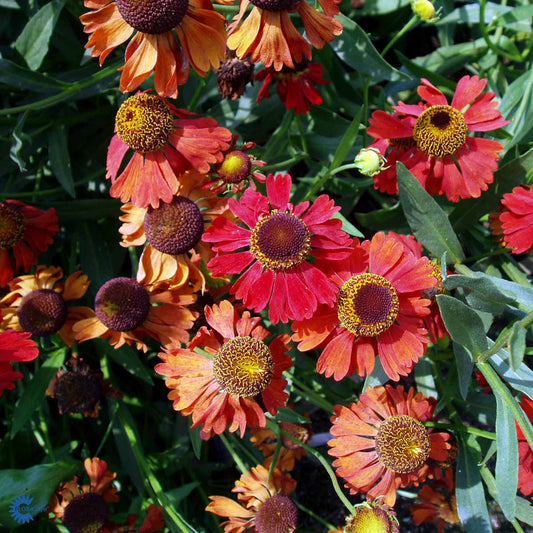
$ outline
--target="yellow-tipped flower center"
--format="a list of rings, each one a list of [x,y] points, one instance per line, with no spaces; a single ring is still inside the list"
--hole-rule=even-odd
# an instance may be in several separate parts
[[[396,529],[396,519],[394,511],[387,511],[371,504],[371,507],[363,506],[357,507],[353,515],[347,518],[346,524],[343,531],[345,533],[391,533]]]
[[[188,0],[116,0],[116,4],[122,18],[132,27],[138,31],[149,34],[160,34],[171,30],[181,23],[187,12],[188,6]]]
[[[429,434],[421,422],[408,415],[396,415],[385,419],[381,424],[375,439],[376,451],[381,462],[388,468],[398,473],[409,473],[419,469],[428,459],[431,449]]]
[[[249,177],[251,170],[251,164],[250,157],[242,151],[234,150],[225,155],[223,162],[219,165],[217,169],[219,177],[227,183],[237,184]]]
[[[11,206],[6,203],[0,203],[0,248],[13,248],[23,237],[26,225],[24,217],[20,211],[16,208]]]
[[[173,116],[165,101],[157,96],[142,93],[129,97],[120,107],[116,116],[115,126],[118,137],[133,150],[143,153],[151,152],[163,148],[174,128]]]
[[[446,105],[434,105],[425,110],[418,118],[414,127],[413,135],[419,149],[426,153],[427,155],[438,158],[442,158],[449,155],[453,155],[465,142],[468,129],[463,114],[453,107]]]
[[[377,336],[388,329],[394,322],[399,312],[399,301],[396,291],[390,281],[380,275],[369,273],[364,273],[352,277],[343,284],[337,296],[337,312],[341,325],[355,335],[360,336],[372,337]]]
[[[270,383],[274,372],[274,360],[268,347],[260,340],[250,337],[242,337],[238,336],[225,342],[215,355],[213,362],[213,373],[216,380],[227,393],[240,397],[252,397],[264,391]]]
[[[252,232],[250,239],[250,251],[260,264],[269,270],[278,271],[290,269],[302,263],[310,252],[311,246],[310,242],[311,238],[309,230],[304,222],[291,214],[274,211],[272,214],[262,217],[257,223]]]

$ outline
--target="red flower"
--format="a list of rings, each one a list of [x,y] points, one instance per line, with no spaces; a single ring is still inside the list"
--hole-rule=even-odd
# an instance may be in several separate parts
[[[515,187],[511,193],[504,194],[501,202],[499,211],[490,216],[491,222],[491,227],[495,235],[502,235],[500,239],[502,246],[511,249],[511,253],[519,254],[524,253],[530,253],[533,249],[533,187],[526,185]]]
[[[431,291],[438,282],[432,274],[433,269],[427,258],[417,258],[395,238],[379,232],[369,241],[354,244],[351,256],[341,264],[326,265],[318,264],[340,289],[335,306],[320,305],[312,318],[292,323],[293,339],[299,343],[298,348],[303,351],[321,347],[325,347],[317,363],[317,371],[338,381],[355,371],[362,376],[370,374],[374,368],[375,359],[379,354],[381,363],[388,376],[396,381],[410,372],[415,362],[424,354],[428,339],[423,320],[429,313],[430,301],[423,296],[423,291]]]
[[[520,427],[516,424],[517,428],[517,432],[519,456],[518,485],[518,488],[522,494],[529,497],[533,492],[533,452]],[[533,400],[532,400],[526,396],[522,396],[520,403],[521,406],[531,423],[533,423]]]
[[[213,243],[213,250],[218,254],[207,264],[214,276],[219,277],[244,272],[231,289],[231,293],[242,299],[246,307],[260,311],[269,304],[269,318],[274,323],[311,317],[318,304],[332,305],[335,300],[336,287],[325,275],[308,260],[309,256],[326,260],[341,259],[348,256],[350,239],[341,229],[341,220],[331,218],[340,209],[325,195],[319,196],[310,207],[307,201],[294,206],[289,201],[292,178],[287,174],[267,177],[267,198],[251,187],[247,189],[239,202],[230,197],[228,204],[230,209],[247,227],[238,225],[224,217],[217,217],[204,234],[203,240]]]
[[[47,250],[48,246],[53,241],[52,237],[59,231],[57,215],[54,208],[44,211],[16,200],[7,200],[0,203],[0,287],[5,287],[15,274],[22,269],[26,272],[37,262],[37,257],[43,252]]]
[[[39,353],[35,343],[31,338],[31,333],[19,331],[7,330],[0,333],[0,396],[2,396],[4,390],[11,390],[15,388],[14,381],[24,378],[22,373],[13,371],[11,362],[26,362],[31,361],[37,358]]]
[[[112,197],[119,198],[124,202],[130,201],[138,207],[158,207],[160,202],[170,203],[179,189],[179,175],[193,168],[203,175],[210,171],[210,165],[221,161],[223,157],[221,151],[227,149],[232,138],[230,131],[219,126],[215,119],[207,118],[192,118],[194,115],[185,110],[177,108],[161,97],[140,92],[124,101],[116,115],[115,132],[108,149],[106,178],[112,181],[110,192]],[[128,149],[135,151],[123,172],[118,173]]]
[[[388,163],[392,168],[385,175],[379,174],[375,177],[375,187],[387,192],[397,192],[395,161],[401,160],[430,194],[444,194],[451,201],[479,196],[493,180],[493,172],[497,169],[498,153],[504,149],[498,141],[467,136],[468,132],[490,131],[509,124],[496,109],[497,103],[492,101],[495,95],[492,91],[481,94],[488,80],[481,80],[476,76],[465,76],[459,80],[450,106],[443,94],[426,79],[422,79],[422,83],[417,92],[424,101],[416,105],[409,105],[399,102],[394,108],[396,113],[390,115],[380,110],[373,113],[367,133],[378,140],[372,144],[384,154],[391,147]]]
[[[312,105],[322,105],[322,98],[314,85],[322,85],[330,83],[323,79],[323,66],[320,64],[304,62],[296,64],[294,69],[289,68],[284,66],[282,70],[278,72],[272,67],[265,68],[256,74],[255,79],[264,81],[257,98],[257,103],[260,103],[262,99],[270,97],[269,86],[275,79],[277,82],[277,94],[288,110],[294,109],[297,114],[306,113],[310,111]]]
[[[264,427],[266,423],[264,411],[275,414],[279,408],[285,405],[288,395],[284,391],[287,381],[282,378],[283,371],[292,367],[292,360],[287,354],[289,338],[286,334],[276,337],[267,346],[263,340],[271,334],[260,325],[260,317],[251,317],[247,310],[240,316],[230,302],[223,300],[220,305],[205,306],[205,318],[210,327],[203,326],[185,350],[173,344],[158,355],[164,362],[156,365],[155,370],[158,374],[167,376],[166,385],[171,391],[168,395],[175,409],[185,415],[192,415],[193,427],[202,425],[201,438],[208,439],[214,435],[224,432],[228,423],[230,433],[239,429],[242,438],[247,427]],[[197,347],[201,348],[200,352],[194,351]]]
[[[387,505],[394,506],[397,488],[404,487],[422,482],[433,474],[427,460],[442,462],[447,460],[451,446],[448,442],[450,435],[446,433],[435,433],[421,423],[433,419],[433,413],[437,403],[434,398],[423,396],[420,392],[415,395],[413,387],[406,393],[401,385],[396,388],[387,385],[378,387],[369,387],[360,396],[358,402],[351,404],[349,408],[338,405],[334,407],[336,416],[332,417],[331,433],[335,438],[327,443],[331,448],[328,453],[337,458],[332,465],[338,469],[336,473],[346,481],[345,487],[350,489],[351,494],[366,493],[368,497],[373,499],[383,496],[383,500]]]

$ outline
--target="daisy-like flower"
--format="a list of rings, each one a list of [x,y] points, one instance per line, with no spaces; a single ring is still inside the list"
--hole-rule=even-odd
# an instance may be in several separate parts
[[[231,145],[228,150],[224,151],[222,161],[215,166],[212,173],[209,176],[210,180],[203,186],[218,194],[229,190],[235,194],[243,191],[253,177],[258,182],[264,183],[267,177],[256,169],[262,167],[266,165],[265,161],[255,159],[251,154],[245,153],[252,149],[257,145],[253,142],[248,142],[243,144],[240,148],[236,148],[236,144],[238,137],[237,133],[233,138]]]
[[[177,291],[151,291],[134,279],[125,277],[116,277],[104,283],[95,296],[94,311],[90,310],[91,316],[74,324],[75,339],[81,342],[98,337],[109,339],[110,344],[117,349],[126,344],[130,345],[135,344],[137,349],[146,352],[148,348],[142,339],[144,336],[156,339],[160,344],[185,343],[189,340],[188,330],[192,327],[195,316],[186,306],[195,301],[188,289],[183,296]]]
[[[389,378],[397,381],[411,371],[414,363],[424,354],[428,340],[423,320],[430,313],[429,306],[431,302],[423,296],[423,291],[432,291],[437,282],[427,258],[417,258],[395,238],[379,232],[369,241],[364,241],[361,245],[355,240],[350,258],[344,262],[322,267],[339,288],[336,303],[332,308],[321,304],[312,318],[293,322],[293,340],[299,342],[298,347],[302,352],[319,347],[324,348],[317,362],[317,371],[338,381],[354,372],[361,376],[369,375],[374,370],[375,358],[379,355],[381,363]]]
[[[82,298],[87,290],[90,283],[87,277],[79,271],[72,274],[63,282],[58,281],[64,276],[61,267],[48,267],[41,265],[36,268],[35,274],[17,277],[9,283],[10,292],[0,300],[0,308],[2,315],[1,329],[23,330],[30,333],[35,337],[45,337],[58,333],[65,344],[71,347],[74,341],[73,327],[75,323],[89,316],[92,312],[88,307],[82,306],[70,307],[66,303]]]
[[[518,485],[519,491],[525,496],[530,497],[533,493],[533,452],[522,431],[519,425],[516,423],[517,432],[519,456]],[[520,405],[531,423],[533,424],[533,400],[524,395],[520,401]]]
[[[346,522],[344,528],[329,531],[328,533],[399,533],[399,523],[395,511],[389,506],[379,500],[366,502],[362,505],[356,507],[354,513],[346,518]]]
[[[178,94],[178,85],[183,85],[187,80],[190,64],[199,75],[203,76],[212,68],[216,68],[224,60],[226,48],[225,18],[216,12],[209,0],[171,0],[155,5],[151,2],[141,3],[131,0],[85,0],[84,5],[92,10],[80,17],[85,32],[91,34],[85,48],[92,48],[91,57],[99,57],[100,66],[113,50],[129,39],[135,33],[126,50],[119,89],[123,92],[132,92],[155,71],[154,83],[157,93],[162,96],[176,98]]]
[[[249,311],[244,311],[241,317],[229,301],[225,300],[216,305],[205,307],[205,319],[210,327],[202,327],[186,349],[168,345],[159,356],[163,362],[155,366],[155,372],[166,377],[166,385],[170,390],[168,397],[173,403],[173,408],[185,415],[192,415],[193,427],[202,426],[200,434],[204,440],[223,432],[229,423],[229,432],[239,431],[242,438],[247,427],[264,427],[266,423],[264,410],[274,415],[278,408],[285,405],[288,395],[284,390],[288,382],[282,378],[282,372],[292,366],[291,358],[287,355],[289,336],[285,334],[275,337],[268,345],[263,341],[271,334],[259,324],[260,317],[251,317]],[[202,352],[196,352],[194,348],[200,348]]]
[[[223,217],[217,217],[206,231],[203,240],[213,243],[213,250],[218,254],[207,264],[214,276],[219,277],[244,272],[231,288],[231,293],[243,301],[245,306],[258,312],[269,304],[269,317],[272,323],[310,317],[319,304],[332,305],[335,300],[336,287],[323,273],[310,262],[310,258],[323,258],[324,262],[347,257],[351,251],[349,247],[351,240],[347,234],[341,230],[342,222],[331,217],[340,210],[327,195],[321,195],[311,204],[303,202],[295,206],[289,202],[292,178],[288,174],[266,177],[267,198],[250,186],[238,202],[230,197],[228,204],[230,209],[247,227],[237,224]]]
[[[235,51],[240,59],[250,54],[251,63],[261,62],[267,67],[273,66],[278,72],[284,65],[292,69],[305,58],[311,61],[311,44],[319,49],[342,33],[342,23],[333,17],[339,13],[338,0],[318,0],[323,13],[318,11],[304,0],[240,0],[240,10],[229,27],[228,48]],[[300,15],[309,42],[298,32],[290,19],[289,13],[296,12]],[[243,20],[251,2],[253,6],[248,16]]]
[[[437,523],[437,533],[443,533],[447,524],[459,524],[460,520],[457,511],[456,498],[454,492],[453,469],[448,469],[442,478],[434,480],[430,483],[422,488],[418,494],[418,498],[421,502],[409,507],[415,524],[420,525],[423,523]]]
[[[35,343],[31,338],[31,334],[26,332],[9,330],[0,332],[0,398],[5,390],[11,390],[15,388],[14,381],[24,378],[22,373],[14,371],[11,364],[13,362],[28,362],[37,358],[39,354],[38,348]]]
[[[225,517],[229,519],[222,523],[225,533],[240,533],[247,531],[254,533],[276,531],[287,533],[291,533],[296,530],[298,523],[298,511],[296,506],[288,496],[296,489],[296,481],[288,474],[283,473],[276,467],[270,476],[268,469],[260,465],[245,473],[236,482],[232,492],[237,493],[238,502],[232,499],[222,496],[210,496],[211,503],[207,506],[206,510],[219,516]]]
[[[231,132],[225,128],[219,127],[215,119],[207,118],[199,118],[185,110],[177,108],[159,96],[145,93],[139,93],[126,99],[117,112],[115,123],[115,133],[108,148],[106,178],[111,180],[110,195],[115,198],[119,198],[124,202],[130,201],[138,207],[158,207],[160,202],[170,203],[179,190],[179,176],[187,170],[195,169],[202,174],[208,173],[211,169],[210,165],[222,161],[222,151],[227,149],[232,138]],[[134,152],[124,170],[119,174],[124,158],[130,149]]]
[[[423,482],[429,476],[433,475],[427,462],[430,458],[441,463],[447,460],[451,446],[448,442],[450,435],[446,433],[436,433],[421,423],[433,419],[433,413],[437,403],[434,398],[423,396],[420,392],[415,395],[413,387],[406,393],[401,385],[396,388],[387,385],[368,389],[360,395],[358,402],[352,404],[348,407],[335,405],[335,415],[332,419],[331,433],[335,438],[327,442],[330,447],[329,454],[336,458],[332,465],[337,468],[336,474],[346,481],[345,487],[350,489],[350,494],[365,493],[372,499],[382,496],[385,504],[393,506],[396,501],[396,489]]]
[[[37,262],[38,255],[47,250],[49,244],[53,243],[53,236],[59,231],[57,215],[54,208],[45,211],[16,200],[6,200],[0,203],[0,287],[4,288],[14,275],[22,270],[26,272]]]
[[[265,457],[264,466],[269,468],[276,450],[277,449],[278,437],[275,432],[268,428],[254,428],[250,439],[254,447],[258,447]],[[306,454],[305,449],[283,434],[281,436],[282,443],[277,460],[276,467],[284,471],[293,471],[295,462]],[[281,429],[296,438],[304,444],[308,441],[310,434],[309,429],[303,425],[284,421],[279,423]]]
[[[385,175],[375,175],[375,187],[386,192],[397,192],[395,162],[400,159],[430,194],[444,195],[453,202],[463,199],[479,197],[493,181],[493,173],[497,169],[498,153],[504,149],[499,142],[479,137],[467,136],[468,132],[483,132],[498,129],[509,123],[496,108],[497,102],[492,101],[495,95],[492,91],[482,94],[488,80],[466,75],[459,80],[450,105],[444,95],[426,79],[422,79],[422,84],[418,89],[418,94],[424,101],[417,105],[408,105],[402,102],[393,107],[396,113],[391,115],[379,110],[373,113],[367,133],[378,140],[371,145],[380,150],[384,156],[391,147],[391,154],[387,162],[390,168]]]
[[[268,98],[271,96],[269,90],[270,84],[275,80],[278,96],[288,110],[294,109],[296,114],[304,114],[309,112],[312,106],[321,105],[323,100],[315,85],[322,85],[330,83],[323,79],[323,65],[316,63],[310,63],[305,59],[301,63],[297,63],[293,69],[285,66],[280,71],[276,71],[273,67],[266,68],[258,72],[255,77],[256,80],[264,82],[258,94],[257,103],[260,103],[263,98]]]
[[[499,211],[490,215],[491,224],[491,228],[493,232],[499,239],[502,246],[511,249],[511,253],[517,254],[526,253],[531,253],[533,249],[533,186],[521,185],[513,189],[512,192],[504,194],[500,204]]]
[[[179,194],[173,197],[171,203],[162,203],[156,208],[150,206],[143,208],[137,207],[130,203],[123,205],[121,209],[125,214],[119,218],[123,223],[119,230],[122,235],[122,246],[139,246],[147,243],[141,256],[137,279],[141,283],[148,284],[156,288],[175,288],[194,278],[199,280],[202,289],[206,286],[203,276],[195,265],[201,259],[206,262],[214,256],[211,246],[201,240],[208,223],[216,216],[224,214],[227,210],[227,199],[205,190],[202,178],[196,171],[187,171],[180,178]]]

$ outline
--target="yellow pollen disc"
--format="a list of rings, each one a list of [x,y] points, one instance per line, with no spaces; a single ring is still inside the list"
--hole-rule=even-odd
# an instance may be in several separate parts
[[[250,239],[250,252],[264,268],[274,271],[280,271],[290,269],[300,264],[305,260],[311,249],[311,236],[306,224],[300,219],[291,214],[274,211],[269,215],[265,216],[260,219],[252,231]]]
[[[234,150],[226,154],[225,158],[218,168],[219,177],[228,183],[239,183],[248,177],[251,171],[251,164],[250,157],[243,152],[238,150]]]
[[[215,355],[213,362],[213,374],[217,382],[225,392],[240,397],[252,397],[264,391],[270,383],[274,372],[274,360],[268,347],[260,340],[250,337],[235,337],[225,342]]]
[[[174,123],[172,113],[164,100],[154,95],[143,93],[129,97],[120,107],[116,116],[115,126],[118,137],[133,150],[143,153],[155,151],[163,147],[174,129]]]
[[[364,273],[352,277],[343,284],[337,296],[337,312],[341,325],[356,336],[374,337],[389,329],[398,315],[399,307],[399,301],[396,291],[390,281],[380,275],[369,273]]]
[[[0,203],[0,248],[11,248],[17,244],[23,237],[26,225],[24,217],[20,211],[16,208],[11,206],[6,203]]]
[[[346,525],[344,529],[344,533],[390,533],[393,529],[391,525],[391,520],[387,512],[379,508],[362,506],[356,508],[355,513],[347,519]]]
[[[454,154],[465,142],[468,129],[463,114],[453,107],[446,105],[434,105],[425,110],[418,118],[414,127],[413,136],[417,144],[418,148],[430,156],[440,158]]]
[[[429,434],[421,422],[408,415],[396,415],[385,419],[381,424],[375,439],[376,451],[380,460],[384,466],[398,473],[409,473],[419,469],[428,459],[431,449]]]

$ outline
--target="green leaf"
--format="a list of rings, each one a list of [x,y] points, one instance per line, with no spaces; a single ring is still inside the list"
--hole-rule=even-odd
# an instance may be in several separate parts
[[[339,166],[345,161],[350,151],[353,147],[358,134],[362,109],[362,107],[354,118],[342,138],[337,148],[330,166],[330,170],[333,170]]]
[[[35,374],[32,379],[27,382],[25,389],[20,399],[15,408],[13,416],[13,424],[11,430],[11,438],[13,438],[32,416],[42,403],[45,396],[46,390],[51,380],[59,368],[64,362],[67,352],[67,348],[61,348],[48,354],[39,356],[42,358],[46,357],[45,361]]]
[[[467,440],[461,439],[461,444],[458,453],[456,475],[456,493],[457,511],[463,525],[468,533],[492,533],[484,491],[479,472],[478,465],[480,457],[480,451],[479,446],[473,436],[469,436]]]
[[[179,503],[183,500],[195,489],[202,484],[198,481],[193,481],[195,482],[188,483],[179,487],[165,492],[168,499],[173,507],[177,507]]]
[[[350,222],[340,213],[342,212],[337,212],[331,217],[336,218],[342,221],[342,225],[341,229],[350,235],[353,236],[364,238],[364,235]]]
[[[68,86],[68,84],[40,73],[31,71],[24,67],[18,65],[4,58],[0,58],[0,82],[12,87],[29,90],[36,91],[40,93],[44,93],[53,90],[57,91]]]
[[[472,371],[474,363],[468,350],[460,344],[453,342],[453,350],[456,360],[456,365],[458,377],[458,382],[459,390],[463,399],[467,398],[472,375]]]
[[[200,460],[202,447],[203,442],[200,436],[201,427],[199,426],[192,428],[189,425],[189,435],[192,447],[195,455],[198,460]]]
[[[414,234],[427,250],[437,257],[441,257],[444,252],[456,263],[464,260],[464,255],[456,235],[453,230],[446,215],[437,203],[424,189],[415,177],[406,169],[404,165],[397,162],[397,177],[401,203],[407,220]]]
[[[34,516],[48,507],[49,500],[60,483],[73,477],[80,470],[80,464],[76,462],[59,461],[61,462],[37,465],[27,469],[18,469],[0,470],[0,526],[7,527],[16,527],[20,525],[9,513],[9,506],[15,498],[25,495],[32,499],[30,514]]]
[[[357,12],[362,16],[379,15],[389,13],[393,11],[396,11],[410,4],[410,0],[373,0],[370,2],[366,2],[363,8]]]
[[[31,138],[22,131],[28,114],[28,112],[24,112],[17,120],[17,124],[12,133],[13,139],[10,148],[10,158],[18,165],[20,172],[26,172],[26,163],[24,155],[22,153],[23,148],[31,145]]]
[[[497,410],[496,421],[497,452],[496,461],[495,474],[498,502],[507,519],[511,521],[514,519],[516,510],[516,494],[518,482],[518,448],[515,421],[512,411],[508,405],[495,393]]]
[[[414,375],[417,392],[421,392],[424,396],[428,396],[438,398],[438,395],[432,368],[431,362],[428,356],[425,356],[420,359],[416,365],[414,365]]]
[[[363,387],[363,392],[369,387],[374,387],[378,386],[383,385],[390,379],[385,372],[379,358],[375,358],[375,365],[374,369],[371,374],[366,377]]]
[[[456,232],[460,232],[469,228],[479,220],[485,214],[497,211],[503,194],[509,192],[515,187],[526,181],[527,174],[533,166],[533,147],[524,154],[508,163],[497,170],[494,175],[494,181],[487,191],[482,194],[481,198],[477,199],[475,198],[461,201],[453,211],[449,218]]]
[[[531,502],[521,497],[517,496],[516,499],[516,518],[521,521],[533,527],[533,506]]]
[[[481,318],[475,311],[457,299],[447,295],[442,294],[436,296],[437,302],[445,325],[452,339],[463,346],[468,351],[473,362],[488,346],[486,335]]]
[[[344,28],[343,33],[334,40],[330,45],[335,52],[342,61],[353,68],[359,73],[369,75],[374,83],[384,80],[410,79],[410,76],[396,69],[384,60],[375,48],[368,36],[359,26],[356,22],[341,14],[335,17],[342,22]]]
[[[511,336],[509,340],[509,347],[511,370],[516,371],[520,366],[524,357],[526,346],[526,329],[522,327],[519,321],[518,321],[513,324]]]
[[[24,58],[28,66],[32,70],[37,70],[40,66],[48,51],[50,39],[65,0],[51,0],[53,1],[43,6],[28,22],[14,44],[16,49]]]
[[[533,5],[523,5],[512,9],[504,14],[499,16],[493,21],[496,26],[504,26],[508,27],[512,23],[524,20],[528,21],[524,27],[524,31],[528,31],[531,32],[531,19],[533,16]]]
[[[55,124],[51,129],[49,136],[49,155],[52,170],[60,184],[71,197],[76,197],[72,173],[70,157],[68,149],[66,129],[64,125]]]
[[[503,349],[499,351],[489,359],[490,363],[497,372],[510,386],[516,390],[524,393],[533,399],[533,372],[523,361],[516,370],[512,371],[510,364],[510,358],[509,353]],[[491,340],[488,345],[494,344]]]

